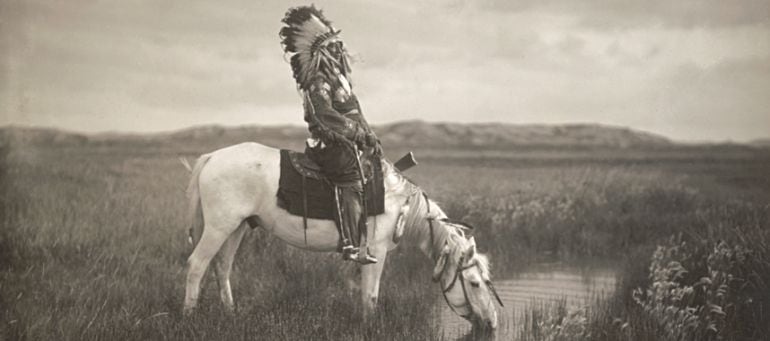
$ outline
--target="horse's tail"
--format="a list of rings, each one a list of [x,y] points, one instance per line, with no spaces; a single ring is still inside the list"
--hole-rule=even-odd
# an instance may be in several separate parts
[[[199,190],[199,177],[203,168],[210,158],[211,154],[205,154],[198,158],[194,166],[191,171],[191,178],[186,191],[189,202],[189,237],[188,242],[194,247],[200,239],[203,232],[204,223]]]

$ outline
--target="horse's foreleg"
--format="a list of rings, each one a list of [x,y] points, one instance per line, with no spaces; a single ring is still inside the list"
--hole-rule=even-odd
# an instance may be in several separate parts
[[[387,252],[387,248],[383,246],[376,246],[374,247],[370,247],[370,251],[378,260],[378,262],[374,264],[363,265],[361,268],[361,291],[365,317],[369,317],[373,315],[376,307],[378,296],[380,281],[386,258]]]
[[[198,298],[200,291],[200,282],[211,260],[231,233],[226,229],[219,229],[206,225],[200,240],[188,260],[188,265],[186,285],[186,291],[183,311],[185,315],[189,315],[197,304]]]
[[[214,266],[220,291],[220,295],[222,302],[227,310],[234,311],[235,307],[229,278],[230,276],[235,255],[243,237],[248,228],[246,224],[242,223],[237,230],[230,235],[224,243],[216,257],[214,262]]]

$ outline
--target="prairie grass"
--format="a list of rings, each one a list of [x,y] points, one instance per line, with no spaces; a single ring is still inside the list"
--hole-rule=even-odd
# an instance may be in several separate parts
[[[337,255],[315,254],[294,249],[259,229],[247,234],[236,259],[232,282],[238,308],[233,315],[222,311],[213,275],[205,279],[200,308],[192,318],[180,318],[185,260],[191,250],[186,241],[184,188],[189,176],[176,158],[208,151],[155,147],[146,150],[110,145],[70,148],[51,146],[18,146],[1,150],[0,189],[0,339],[325,339],[443,339],[432,307],[442,302],[429,278],[430,262],[414,250],[398,248],[388,259],[381,289],[377,318],[365,324],[360,318],[359,298],[347,279],[355,277],[356,268],[342,263]],[[512,153],[483,155],[426,151],[423,163],[409,174],[453,217],[474,224],[481,251],[491,254],[495,276],[504,277],[537,262],[552,261],[575,264],[604,263],[619,269],[620,283],[615,295],[575,314],[563,307],[535,307],[530,314],[530,327],[521,339],[540,340],[566,339],[563,326],[572,326],[570,337],[601,340],[656,340],[668,336],[665,326],[631,296],[634,289],[651,287],[650,271],[658,245],[672,248],[671,237],[693,246],[694,261],[681,260],[691,274],[673,282],[683,288],[709,275],[708,257],[718,245],[749,250],[751,262],[743,264],[757,289],[770,282],[768,220],[770,163],[767,155],[713,158],[700,154],[685,161],[645,154],[633,159],[611,156],[530,155],[524,160]],[[720,323],[718,336],[728,339],[751,339],[768,332],[766,324],[730,324],[728,319]],[[756,321],[766,321],[770,290],[743,292],[756,302],[740,311]]]
[[[230,316],[221,309],[213,277],[206,280],[200,311],[190,319],[182,319],[179,314],[184,288],[184,263],[191,249],[186,240],[184,187],[189,176],[174,157],[88,150],[66,151],[53,149],[16,150],[5,158],[2,204],[2,333],[3,339],[325,339],[394,339],[408,335],[426,339],[432,338],[430,311],[436,297],[426,275],[430,268],[420,255],[396,255],[390,259],[382,289],[381,313],[376,320],[366,324],[360,321],[359,299],[351,293],[345,279],[354,275],[355,268],[343,265],[338,256],[313,254],[292,249],[260,230],[252,231],[242,245],[233,275],[233,283],[239,311]]]
[[[593,339],[598,340],[709,340],[761,340],[770,330],[768,326],[770,302],[770,204],[767,182],[770,170],[767,156],[730,161],[701,159],[704,155],[693,155],[691,162],[624,163],[557,161],[555,167],[547,164],[554,160],[528,164],[516,159],[496,158],[488,169],[466,164],[457,159],[446,159],[418,171],[432,174],[425,177],[445,200],[451,216],[459,217],[480,227],[477,235],[497,262],[497,272],[516,271],[530,263],[553,261],[576,264],[609,263],[620,269],[620,280],[615,296],[605,302],[585,307],[581,316],[568,315],[563,309],[535,308],[529,312],[522,339],[545,340]],[[441,187],[437,184],[447,179],[443,171],[469,181]]]

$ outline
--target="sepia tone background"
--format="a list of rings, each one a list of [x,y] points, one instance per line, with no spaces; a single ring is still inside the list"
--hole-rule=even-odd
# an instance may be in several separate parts
[[[768,137],[770,95],[770,1],[756,0],[733,2],[687,0],[683,1],[531,1],[316,1],[338,28],[356,58],[353,80],[368,119],[377,124],[403,120],[528,123],[596,123],[631,127],[683,141],[746,141]],[[129,132],[167,131],[202,124],[302,124],[299,99],[278,41],[279,21],[291,3],[280,1],[25,1],[11,0],[0,3],[0,47],[2,54],[0,81],[0,125],[32,125],[86,132],[120,131]]]
[[[199,308],[192,316],[181,316],[189,244],[185,190],[191,175],[181,162],[246,140],[300,151],[308,132],[302,121],[301,101],[279,44],[280,19],[291,4],[278,1],[36,1],[0,0],[0,340],[603,340],[765,340],[770,331],[770,95],[770,1],[392,1],[317,1],[340,30],[355,59],[353,81],[364,110],[391,161],[412,150],[420,164],[404,173],[442,207],[448,217],[473,225],[479,251],[491,259],[492,277],[503,301],[496,333],[479,333],[449,309],[430,275],[434,264],[414,247],[407,236],[386,258],[376,317],[364,322],[357,283],[358,268],[341,260],[338,253],[314,253],[292,248],[263,228],[249,230],[239,248],[231,278],[236,312],[224,310],[213,273],[205,276]]]

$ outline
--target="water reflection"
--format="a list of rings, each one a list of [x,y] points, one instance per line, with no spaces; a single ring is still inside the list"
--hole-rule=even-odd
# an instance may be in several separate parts
[[[470,323],[453,313],[442,300],[440,311],[440,322],[443,333],[447,339],[458,340],[513,340],[519,335],[520,325],[525,319],[526,312],[536,307],[560,302],[568,307],[582,307],[593,303],[593,299],[611,294],[614,290],[616,281],[615,273],[608,270],[590,270],[564,267],[548,269],[541,267],[520,273],[509,279],[495,279],[495,286],[506,308],[499,308],[498,328],[494,333],[480,330],[472,330]]]

